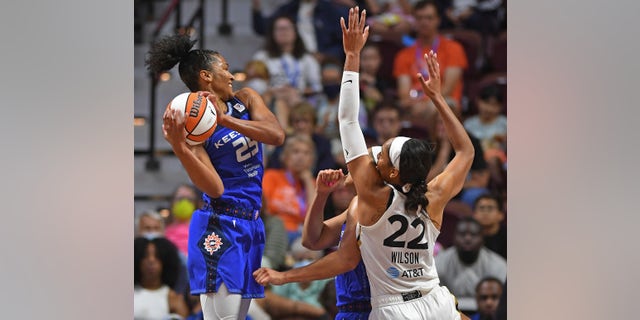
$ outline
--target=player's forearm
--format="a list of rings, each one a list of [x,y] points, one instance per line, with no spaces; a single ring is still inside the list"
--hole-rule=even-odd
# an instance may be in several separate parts
[[[180,161],[192,182],[197,187],[212,198],[218,198],[224,193],[224,186],[222,181],[215,168],[210,167],[201,161],[191,149],[185,145],[174,148],[174,152]]]
[[[301,268],[297,268],[284,272],[284,283],[309,281],[330,278],[354,269],[360,260],[360,255],[347,254],[340,251],[340,249],[337,251],[329,254],[309,265]]]
[[[232,117],[228,117],[224,124],[218,124],[241,133],[252,140],[275,146],[281,145],[284,141],[285,137],[284,131],[274,116],[273,121],[265,120],[245,120]]]
[[[319,240],[321,236],[324,225],[323,220],[324,207],[329,196],[329,193],[316,193],[315,197],[312,200],[305,218],[302,235],[302,244],[307,248],[313,250],[319,250]]]
[[[433,101],[442,118],[446,133],[456,154],[461,153],[470,154],[473,159],[474,154],[474,149],[471,141],[466,131],[461,123],[446,102],[442,95],[438,95],[431,101]]]

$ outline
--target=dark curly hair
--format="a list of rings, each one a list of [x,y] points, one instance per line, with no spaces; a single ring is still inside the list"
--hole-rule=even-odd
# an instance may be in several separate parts
[[[401,151],[399,167],[399,175],[402,185],[410,183],[411,187],[409,191],[403,194],[406,194],[405,209],[409,212],[413,212],[417,210],[419,205],[425,210],[428,204],[428,200],[425,195],[427,188],[426,177],[431,167],[433,154],[433,149],[428,142],[420,139],[413,138],[406,141],[402,147]]]
[[[192,49],[197,40],[191,40],[188,35],[178,34],[163,37],[153,43],[149,51],[145,60],[145,64],[148,70],[156,74],[169,70],[179,63],[179,73],[182,80],[191,91],[199,91],[198,81],[199,77],[199,71],[204,70],[211,71],[211,63],[219,61],[220,53],[216,51],[203,49]]]
[[[162,271],[161,275],[162,283],[174,288],[176,283],[181,263],[177,247],[172,242],[165,238],[155,238],[151,240],[143,237],[138,237],[134,239],[134,285],[139,285],[142,277],[140,268],[141,262],[147,255],[147,249],[150,244],[154,245],[156,249],[156,257],[161,261],[162,267]]]

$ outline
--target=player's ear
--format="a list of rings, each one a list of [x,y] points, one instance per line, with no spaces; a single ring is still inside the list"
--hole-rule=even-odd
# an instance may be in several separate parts
[[[206,70],[201,70],[199,74],[201,79],[207,81],[207,82],[211,82],[212,80],[212,73],[210,71]]]

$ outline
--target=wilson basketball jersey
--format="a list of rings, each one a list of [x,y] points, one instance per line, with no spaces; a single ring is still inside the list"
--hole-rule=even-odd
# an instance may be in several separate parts
[[[439,284],[439,280],[436,269],[433,254],[434,243],[439,233],[423,208],[418,216],[406,213],[404,207],[406,196],[393,188],[393,198],[391,204],[376,223],[370,226],[363,226],[358,224],[360,235],[360,248],[369,281],[372,298],[380,295],[393,294],[417,290],[429,290]]]
[[[214,167],[224,183],[224,192],[220,198],[213,199],[204,193],[203,200],[212,205],[226,205],[237,206],[252,209],[259,209],[261,205],[263,166],[262,144],[249,138],[238,132],[222,126],[217,126],[213,134],[204,144],[206,150]],[[247,107],[238,99],[234,97],[225,102],[228,108],[227,114],[239,119],[250,120],[250,116]]]

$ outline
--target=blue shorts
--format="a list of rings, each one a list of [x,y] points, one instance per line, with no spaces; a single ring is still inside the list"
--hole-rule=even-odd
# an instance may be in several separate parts
[[[370,312],[340,312],[336,314],[335,319],[336,320],[368,320]]]
[[[217,292],[220,285],[224,283],[230,293],[241,294],[243,298],[264,298],[264,287],[256,282],[252,273],[260,267],[264,249],[265,239],[264,225],[258,214],[258,210],[243,210],[239,208],[234,208],[230,211],[213,210],[210,206],[205,209],[199,209],[194,212],[190,221],[188,248],[188,265],[190,285],[190,291],[192,295]]]
[[[335,320],[368,320],[371,309],[370,301],[355,301],[338,307],[338,312],[336,315]]]

